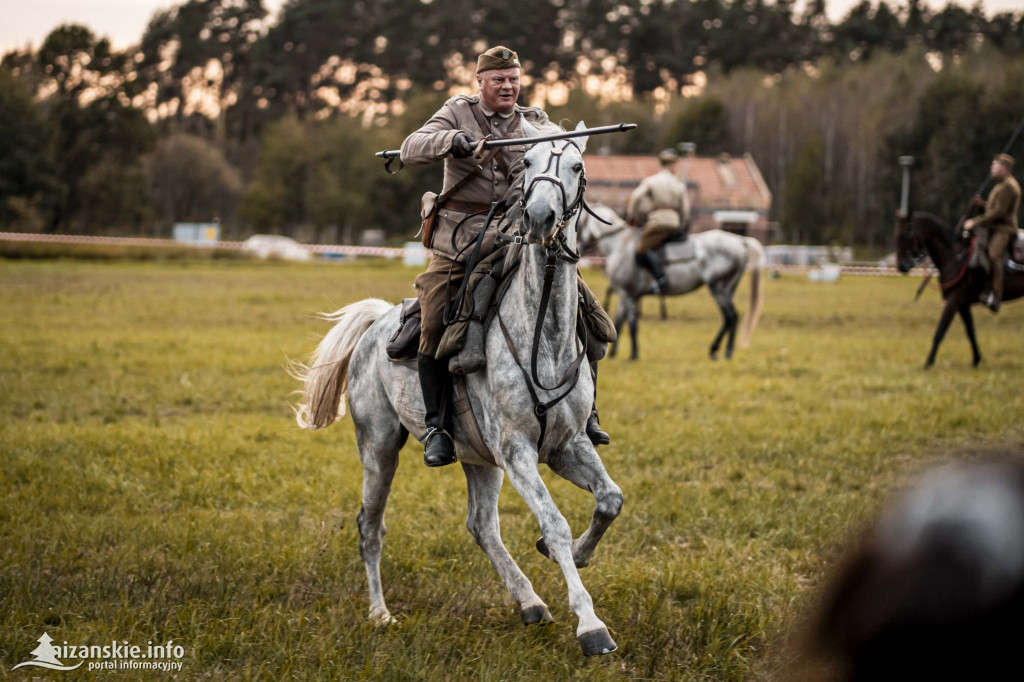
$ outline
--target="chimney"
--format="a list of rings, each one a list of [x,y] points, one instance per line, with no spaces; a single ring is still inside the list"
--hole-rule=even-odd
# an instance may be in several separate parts
[[[678,150],[684,154],[682,162],[679,166],[678,176],[685,186],[688,181],[688,171],[690,162],[694,160],[696,156],[696,151],[697,145],[693,142],[682,142],[677,145]]]

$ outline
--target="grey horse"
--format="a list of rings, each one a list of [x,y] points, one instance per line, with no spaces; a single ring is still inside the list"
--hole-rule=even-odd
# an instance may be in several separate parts
[[[715,229],[691,235],[685,244],[670,243],[667,247],[669,260],[664,269],[670,285],[661,295],[680,295],[689,293],[706,284],[722,314],[723,322],[710,347],[710,357],[715,360],[724,337],[728,334],[724,356],[731,359],[739,316],[733,303],[734,293],[745,270],[751,269],[751,291],[750,308],[740,331],[740,347],[747,347],[760,317],[763,307],[761,272],[766,264],[764,249],[756,239]],[[636,264],[634,256],[640,231],[633,228],[610,208],[602,205],[594,205],[593,210],[605,223],[587,214],[582,214],[577,228],[583,243],[596,243],[605,260],[605,272],[609,279],[612,290],[620,296],[620,304],[615,316],[616,330],[620,330],[623,322],[628,322],[632,344],[630,360],[638,358],[637,325],[639,313],[639,299],[650,290],[653,280],[649,272]],[[610,355],[615,356],[617,349],[617,340],[610,349]],[[675,253],[692,250],[684,256]]]
[[[487,453],[473,449],[473,439],[461,421],[455,424],[453,436],[468,484],[467,526],[519,606],[522,621],[528,625],[552,620],[550,612],[503,544],[499,531],[498,499],[505,473],[538,520],[542,535],[537,549],[559,564],[567,583],[570,609],[578,617],[577,637],[585,655],[609,653],[618,647],[597,615],[577,569],[586,566],[603,534],[620,512],[623,497],[584,431],[592,405],[594,385],[589,371],[580,371],[580,343],[577,339],[576,214],[583,204],[584,172],[582,154],[586,139],[571,141],[538,143],[525,154],[525,196],[517,239],[522,251],[520,265],[486,337],[487,368],[465,377],[465,386]],[[366,299],[324,317],[335,323],[299,374],[304,383],[303,400],[298,409],[298,424],[309,429],[324,428],[343,416],[346,389],[363,471],[362,509],[358,518],[360,548],[368,579],[371,620],[386,623],[393,620],[384,600],[379,567],[385,530],[384,513],[399,454],[410,432],[420,439],[425,433],[423,400],[414,364],[390,362],[384,345],[399,326],[400,307],[377,299]],[[537,469],[540,462],[595,497],[596,503],[588,530],[573,541],[569,525],[553,501]],[[523,120],[522,125],[530,137],[539,134]]]

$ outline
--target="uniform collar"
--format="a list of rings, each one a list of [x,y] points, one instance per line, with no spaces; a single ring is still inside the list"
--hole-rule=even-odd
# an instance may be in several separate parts
[[[514,106],[513,110],[507,113],[497,112],[486,105],[481,98],[478,101],[481,109],[486,116],[490,118],[496,114],[503,119],[508,119],[512,117],[517,113],[518,105]]]

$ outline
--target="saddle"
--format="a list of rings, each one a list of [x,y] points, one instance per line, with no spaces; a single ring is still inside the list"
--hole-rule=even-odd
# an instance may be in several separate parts
[[[1024,230],[1018,230],[1012,240],[1008,249],[1009,253],[1009,264],[1015,269],[1020,270],[1024,270]]]
[[[1024,230],[1018,229],[1011,238],[1003,259],[1004,270],[1024,271]],[[987,248],[988,242],[986,233],[985,239],[980,236],[974,237],[974,243],[968,267],[981,269],[987,273],[991,272],[991,264]]]
[[[687,261],[696,258],[696,253],[695,244],[693,240],[688,239],[688,225],[671,234],[656,250],[656,255],[658,259],[663,266],[673,263]]]

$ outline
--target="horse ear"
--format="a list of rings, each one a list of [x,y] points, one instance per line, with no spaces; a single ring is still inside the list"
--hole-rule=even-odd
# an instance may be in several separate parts
[[[536,137],[541,135],[541,132],[532,126],[522,114],[521,117],[521,127],[524,133],[525,137]]]
[[[583,137],[575,138],[580,147],[581,152],[585,151],[587,143],[589,136]],[[581,120],[578,124],[575,129],[577,131],[586,129],[585,123]]]

